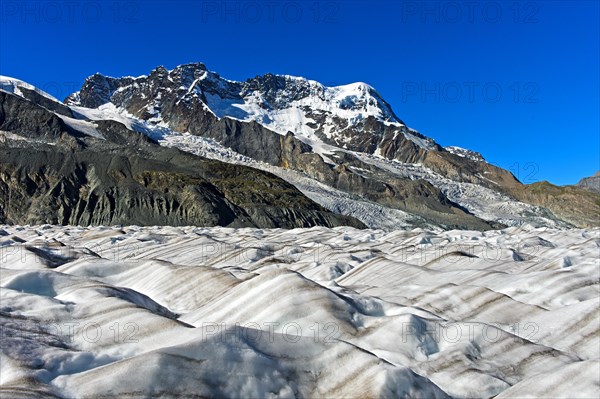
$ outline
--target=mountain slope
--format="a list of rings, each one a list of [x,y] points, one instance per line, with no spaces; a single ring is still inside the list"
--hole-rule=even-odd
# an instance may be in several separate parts
[[[515,197],[527,202],[551,209],[556,216],[577,226],[593,227],[600,225],[600,195],[592,191],[576,186],[557,186],[545,181],[516,187],[511,192]]]
[[[205,159],[173,149],[162,147],[145,135],[127,129],[123,124],[111,120],[91,122],[71,118],[50,110],[55,106],[46,107],[11,93],[0,91],[0,209],[0,223],[96,225],[130,224],[151,225],[192,225],[244,227],[297,227],[350,225],[365,227],[353,218],[333,214],[307,198],[294,187],[273,175],[250,168]]]

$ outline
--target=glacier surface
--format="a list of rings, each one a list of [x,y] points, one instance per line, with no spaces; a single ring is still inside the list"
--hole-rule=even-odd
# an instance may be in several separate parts
[[[600,324],[598,310],[600,258],[600,229],[581,230],[517,227],[494,231],[434,231],[419,229],[390,232],[349,228],[274,230],[183,227],[67,227],[45,226],[0,226],[0,320],[1,324],[0,397],[242,397],[461,397],[600,397]]]

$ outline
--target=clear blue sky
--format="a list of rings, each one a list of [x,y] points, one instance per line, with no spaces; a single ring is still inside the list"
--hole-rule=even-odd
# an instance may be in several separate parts
[[[64,1],[36,2],[4,1],[0,3],[0,73],[30,82],[62,99],[81,84],[86,77],[96,72],[114,76],[146,74],[158,64],[170,68],[186,62],[200,61],[227,78],[241,80],[268,72],[304,76],[332,86],[363,80],[376,88],[408,125],[437,140],[441,145],[456,145],[479,151],[491,162],[513,171],[523,182],[548,180],[556,184],[572,184],[600,169],[599,83],[599,1],[484,1],[450,2],[390,1],[324,1],[320,2],[272,1],[120,1]]]

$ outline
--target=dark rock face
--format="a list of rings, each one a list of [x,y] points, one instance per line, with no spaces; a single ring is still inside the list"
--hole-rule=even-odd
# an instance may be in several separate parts
[[[37,139],[41,139],[52,142],[56,140],[65,134],[70,134],[75,137],[84,135],[71,129],[56,115],[45,108],[41,106],[35,106],[32,102],[24,100],[11,94],[0,91],[0,130],[14,133],[26,138]]]
[[[132,174],[129,168],[103,169],[111,164],[125,166],[129,160],[122,157],[107,158],[103,156],[91,159],[93,154],[86,153],[68,154],[53,151],[29,153],[25,150],[15,151],[8,150],[6,159],[0,172],[0,186],[6,200],[2,207],[7,215],[5,222],[35,224],[41,223],[83,225],[139,224],[144,225],[164,224],[175,225],[189,224],[208,225],[232,225],[236,219],[236,214],[221,197],[215,187],[202,180],[179,175],[169,175],[155,171]],[[23,165],[17,159],[24,155],[44,161],[43,165],[36,162]],[[85,161],[79,157],[85,155]]]
[[[27,139],[0,141],[0,223],[35,224],[112,225],[116,224],[225,226],[270,228],[275,227],[293,228],[320,225],[332,227],[344,225],[362,228],[363,224],[352,218],[333,214],[307,198],[294,187],[271,174],[246,167],[205,159],[173,149],[161,147],[145,136],[128,130],[122,124],[112,121],[97,121],[98,130],[106,140],[90,137],[68,126],[52,112],[31,102],[7,93],[0,93],[0,129]]]
[[[107,103],[110,102],[110,99],[114,93],[121,85],[133,83],[133,78],[113,78],[104,76],[100,74],[96,74],[86,79],[80,92],[82,95],[81,101],[85,104],[84,106],[91,108],[95,108]],[[66,100],[67,103],[79,100],[77,96],[71,95]]]
[[[22,87],[19,90],[26,99],[58,114],[63,115],[69,117],[74,117],[73,113],[70,108],[58,102],[52,100],[44,96],[33,90]]]

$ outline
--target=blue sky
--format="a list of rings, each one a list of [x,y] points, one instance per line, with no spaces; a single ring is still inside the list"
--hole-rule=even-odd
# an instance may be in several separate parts
[[[332,86],[363,80],[377,89],[405,123],[445,145],[457,145],[481,152],[488,161],[510,170],[525,183],[544,180],[557,184],[572,184],[600,169],[599,66],[599,1],[446,1],[367,1],[145,1],[69,1],[27,2],[6,0],[0,3],[0,73],[33,83],[61,99],[80,86],[85,77],[97,72],[113,76],[146,74],[160,64],[168,68],[199,60],[228,79],[243,80],[266,72],[304,76]]]

